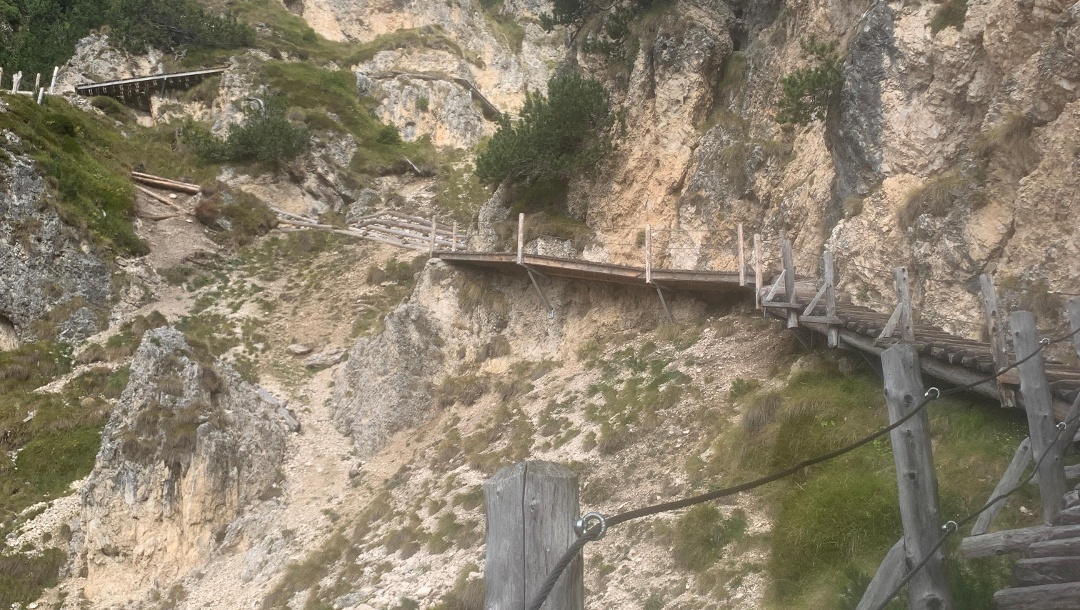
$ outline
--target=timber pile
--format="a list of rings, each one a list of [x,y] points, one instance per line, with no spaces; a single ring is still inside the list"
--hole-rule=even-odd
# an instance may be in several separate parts
[[[196,184],[181,182],[141,172],[132,171],[131,176],[134,181],[157,188],[192,194],[197,194],[201,192],[201,187]]]

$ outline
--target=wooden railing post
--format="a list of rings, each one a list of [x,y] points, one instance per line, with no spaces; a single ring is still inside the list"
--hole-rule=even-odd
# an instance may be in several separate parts
[[[835,274],[833,256],[830,250],[824,253],[824,269],[826,289],[826,315],[830,318],[837,318],[837,308],[835,288]],[[835,348],[839,346],[839,330],[834,323],[830,323],[828,330],[828,347]]]
[[[57,65],[54,69],[51,81],[49,88],[48,93],[51,96],[55,94],[55,88],[56,82],[58,75],[59,68]]]
[[[782,255],[782,259],[785,275],[785,298],[788,305],[787,312],[787,328],[794,328],[798,327],[798,312],[795,308],[797,303],[795,295],[795,270],[793,260],[792,242],[786,238],[781,241]]]
[[[1066,428],[1063,434],[1062,450],[1068,447],[1080,430],[1080,394],[1079,392],[1066,416]],[[1080,357],[1080,297],[1074,297],[1068,302],[1067,311],[1070,322],[1071,330],[1076,333],[1072,338],[1075,351]]]
[[[902,266],[895,269],[895,283],[901,309],[899,324],[901,332],[901,340],[911,342],[915,341],[913,326],[912,304],[908,276],[908,269]]]
[[[1024,311],[1010,314],[1010,329],[1013,339],[1020,377],[1020,395],[1027,415],[1033,460],[1039,465],[1038,472],[1044,522],[1049,525],[1064,507],[1064,496],[1066,484],[1061,453],[1053,444],[1058,435],[1054,420],[1052,399],[1045,374],[1044,358],[1039,349],[1039,341],[1034,314]]]
[[[990,345],[995,371],[999,371],[1009,366],[1006,351],[1005,330],[1004,326],[1003,313],[999,306],[993,281],[989,274],[981,274],[980,283],[983,298],[985,323],[989,336]],[[1013,390],[1004,384],[999,376],[997,380],[998,391],[1002,407],[1016,407],[1015,395]]]
[[[524,610],[563,553],[576,539],[574,524],[578,517],[578,482],[575,474],[560,464],[540,461],[519,462],[502,469],[484,484],[487,526],[484,582],[485,594],[484,608],[488,610]],[[580,555],[570,563],[543,606],[544,610],[584,610],[583,564]]]
[[[924,409],[890,433],[898,483],[901,517],[904,530],[905,564],[909,569],[927,555],[941,536],[938,500],[938,488],[932,454],[927,411]],[[923,401],[924,394],[917,353],[912,343],[901,343],[888,348],[881,356],[890,423],[894,423],[907,415]],[[953,605],[945,572],[942,552],[939,548],[924,566],[909,582],[910,609],[915,610],[949,610]]]
[[[21,80],[22,76],[22,71],[13,74],[13,84],[12,88],[11,93],[14,94],[18,93],[19,88],[19,84]]]
[[[745,258],[744,237],[743,224],[738,222],[737,229],[738,251],[739,285],[742,287],[746,286],[746,273]]]
[[[761,293],[763,286],[763,272],[761,246],[761,235],[756,232],[753,236],[754,258],[755,284],[755,305],[758,310],[762,310],[761,297]]]
[[[523,252],[524,244],[524,233],[525,213],[519,213],[519,217],[517,239],[517,264],[522,265],[524,264]]]
[[[452,252],[456,251],[457,241],[457,228],[458,226],[456,221],[454,221],[452,229],[451,250]]]

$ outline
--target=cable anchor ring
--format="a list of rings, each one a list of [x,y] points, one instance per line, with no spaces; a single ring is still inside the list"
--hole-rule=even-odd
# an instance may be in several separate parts
[[[1045,346],[1046,346],[1050,345],[1051,341],[1049,338],[1044,338],[1039,341],[1040,345]]]
[[[592,525],[599,524],[600,530],[595,540],[599,540],[603,538],[606,532],[607,526],[605,518],[599,512],[591,512],[586,514],[577,520],[574,525],[575,532],[579,537],[584,535]]]
[[[924,398],[936,399],[940,398],[941,394],[940,390],[936,387],[930,387],[924,395]],[[931,398],[930,396],[932,392],[935,395]]]
[[[949,531],[951,525],[951,531],[956,532],[958,528],[958,524],[954,521],[951,520],[942,525],[941,529],[945,531]]]

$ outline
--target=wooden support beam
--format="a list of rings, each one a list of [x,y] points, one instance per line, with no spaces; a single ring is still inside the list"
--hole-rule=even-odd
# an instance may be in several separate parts
[[[502,610],[524,610],[562,554],[577,538],[572,526],[578,517],[578,484],[576,475],[559,463],[531,461],[515,464],[502,469],[484,484],[486,520],[486,551],[484,581],[485,596],[484,607]],[[544,610],[584,610],[583,566],[580,554],[569,565],[544,604]]]
[[[525,214],[519,212],[517,240],[517,262],[520,266],[524,264],[524,234]]]
[[[1042,585],[1040,586],[1012,588],[998,591],[993,597],[994,609],[999,610],[1073,610],[1080,607],[1080,582]]]
[[[1009,466],[991,494],[990,499],[1014,489],[1019,483],[1026,468],[1032,462],[1030,438],[1025,438],[1019,445]],[[997,514],[1004,506],[1006,499],[1002,498],[996,502],[979,516],[971,531],[972,536],[984,535],[988,530]]]
[[[185,214],[189,214],[190,212],[174,202],[167,198],[139,185],[135,185],[136,189],[152,198]]]
[[[824,295],[827,289],[827,285],[823,284],[815,295],[803,311],[802,316],[810,316]]]
[[[896,307],[883,328],[877,338],[879,340],[891,338],[893,335],[902,315],[903,304],[899,303]]]
[[[745,260],[744,237],[743,223],[738,223],[737,228],[738,254],[739,278],[739,286],[746,286],[746,269]]]
[[[904,540],[902,536],[887,553],[867,588],[855,610],[875,610],[888,600],[884,597],[894,590],[902,578],[905,572],[904,559]]]
[[[430,237],[429,256],[434,256],[436,246],[437,232],[436,220],[433,214],[431,218]]]
[[[1058,432],[1055,428],[1052,400],[1044,369],[1044,359],[1041,353],[1034,315],[1030,312],[1021,311],[1010,314],[1010,327],[1017,360],[1022,362],[1018,366],[1020,377],[1020,393],[1027,416],[1034,460],[1040,464],[1038,471],[1044,523],[1050,524],[1064,507],[1063,497],[1066,487],[1063,464],[1060,449],[1054,445]]]
[[[890,433],[897,476],[902,521],[904,528],[905,566],[913,566],[928,555],[929,559],[920,571],[913,575],[908,585],[911,610],[949,610],[952,606],[952,599],[944,569],[943,554],[940,549],[930,555],[941,534],[938,501],[938,488],[932,454],[927,411],[924,409]],[[881,357],[885,383],[885,394],[891,424],[903,418],[922,402],[924,393],[918,358],[914,346],[909,343],[896,345],[884,351]]]
[[[823,255],[826,292],[826,315],[830,318],[837,318],[837,308],[835,286],[835,272],[833,256],[831,251],[826,251]],[[830,326],[827,336],[828,346],[834,348],[839,347],[839,329],[834,326]]]
[[[652,236],[651,225],[647,224],[645,230],[645,276],[647,284],[652,284]]]
[[[1069,446],[1068,439],[1074,439],[1080,430],[1080,393],[1078,393],[1067,415],[1063,420],[1067,424],[1062,438],[1067,439],[1062,446],[1062,452]],[[1077,333],[1073,335],[1073,344],[1078,356],[1080,356],[1080,297],[1074,297],[1067,303],[1067,310],[1070,321],[1071,331]]]
[[[133,171],[131,174],[132,179],[139,182],[160,188],[182,192],[190,194],[197,194],[201,192],[201,186],[196,184],[182,182],[140,172]]]
[[[1009,366],[1008,357],[1006,351],[1006,341],[1004,323],[1004,312],[998,302],[992,278],[989,274],[980,274],[980,283],[983,299],[985,324],[989,335],[989,341],[995,370],[1000,370]],[[1017,406],[1014,390],[1009,388],[999,379],[999,393],[1001,397],[1001,403],[1003,407],[1012,408]]]
[[[792,245],[791,241],[787,239],[783,239],[781,244],[782,252],[782,258],[785,275],[785,283],[786,301],[790,303],[795,302],[795,271],[793,259]],[[798,327],[798,310],[789,310],[787,316],[787,328],[794,328]]]
[[[457,247],[457,223],[456,220],[453,224],[451,239],[451,252],[456,251]]]
[[[761,307],[761,293],[763,286],[763,268],[761,248],[761,235],[756,232],[753,236],[755,284],[755,305],[760,311]]]
[[[787,274],[786,269],[780,273],[761,302],[762,307],[771,302],[779,288],[780,284],[784,281]]]
[[[59,71],[59,67],[55,65],[49,88],[49,95],[51,96],[55,94],[55,87]]]

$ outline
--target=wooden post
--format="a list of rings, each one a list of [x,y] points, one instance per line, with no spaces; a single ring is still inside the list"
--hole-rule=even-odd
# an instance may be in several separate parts
[[[59,68],[57,65],[54,69],[51,81],[49,88],[49,94],[50,96],[55,94],[55,87],[58,75]]]
[[[434,215],[432,215],[431,220],[431,225],[430,246],[429,250],[430,256],[433,256],[435,251],[436,246],[437,226],[436,219]]]
[[[647,224],[645,230],[645,268],[646,284],[652,284],[652,260],[651,253],[652,249],[651,244],[651,225]]]
[[[900,313],[899,324],[901,331],[901,340],[911,342],[915,340],[913,328],[913,322],[911,298],[908,280],[908,272],[906,267],[895,267],[895,283],[900,305]]]
[[[827,287],[826,294],[826,304],[827,310],[826,315],[831,318],[837,317],[836,304],[835,279],[835,271],[833,257],[831,251],[826,251],[824,255],[824,264],[825,282]],[[828,332],[828,346],[834,348],[839,346],[839,329],[834,325],[830,324]]]
[[[739,278],[741,288],[742,287],[746,286],[746,273],[745,260],[744,237],[743,223],[738,223],[737,228],[738,252]]]
[[[887,553],[857,606],[855,610],[873,610],[886,601],[885,597],[898,585],[905,572],[904,565],[904,537],[900,538]]]
[[[37,99],[36,101],[37,105],[41,105],[44,95],[45,90],[42,86],[38,91]]]
[[[21,80],[22,76],[22,71],[13,74],[13,84],[12,88],[11,93],[14,94],[18,93],[19,88],[19,84]]]
[[[32,91],[37,91],[40,87],[41,75],[42,74],[38,73],[36,75],[34,89],[33,87]]]
[[[1067,426],[1062,435],[1063,440],[1062,451],[1069,446],[1080,430],[1080,394],[1078,394],[1065,419]],[[1075,297],[1068,302],[1067,309],[1070,322],[1071,330],[1078,333],[1073,335],[1073,344],[1078,356],[1080,356],[1080,332],[1076,332],[1080,329],[1080,297]]]
[[[517,240],[517,264],[522,265],[524,264],[523,252],[524,242],[524,233],[525,213],[519,213],[519,218]]]
[[[484,608],[492,610],[524,610],[563,553],[576,539],[573,526],[578,516],[578,477],[562,465],[550,462],[522,462],[503,468],[484,484],[487,526],[484,582],[485,594]],[[584,610],[583,564],[580,555],[570,563],[543,606],[544,610]]]
[[[1063,494],[1067,491],[1061,453],[1053,444],[1057,435],[1052,408],[1052,400],[1045,374],[1043,353],[1038,353],[1039,343],[1034,315],[1024,310],[1010,314],[1010,331],[1013,337],[1016,359],[1021,362],[1018,366],[1020,377],[1020,395],[1027,415],[1033,458],[1037,464],[1042,460],[1038,470],[1040,494],[1042,502],[1044,523],[1050,524],[1064,506]]]
[[[761,235],[756,232],[753,236],[755,275],[755,305],[758,310],[762,310],[761,299],[761,293],[763,286],[763,271],[761,251]]]
[[[981,274],[980,283],[983,298],[984,310],[984,317],[989,336],[991,351],[995,370],[998,371],[1009,366],[1006,350],[1005,332],[1002,313],[997,300],[996,293],[992,278],[989,274]],[[997,380],[998,390],[1002,407],[1016,407],[1015,394],[999,377]]]
[[[453,224],[452,232],[451,247],[452,252],[456,251],[457,239],[457,224],[456,220]]]
[[[1030,438],[1025,438],[1018,447],[1009,466],[990,496],[991,499],[1015,488],[1031,461],[1031,447]],[[1004,506],[1006,499],[1004,498],[995,503],[978,517],[969,535],[974,536],[985,534],[998,513]]]
[[[793,260],[792,242],[786,238],[781,241],[782,249],[782,258],[785,274],[785,283],[786,303],[792,306],[796,305],[795,290],[795,272]],[[792,307],[787,308],[787,328],[794,328],[798,327],[798,311]]]
[[[911,567],[927,555],[941,536],[938,502],[938,488],[932,454],[927,411],[923,410],[890,433],[899,491],[900,509],[904,529],[905,565]],[[901,343],[893,346],[883,352],[881,356],[890,423],[894,423],[908,414],[925,399],[917,354],[912,343]],[[940,548],[911,579],[909,585],[910,609],[915,610],[949,610],[953,605],[944,569],[943,556]]]
[[[4,71],[2,67],[0,67],[0,89],[2,89],[2,82]]]

